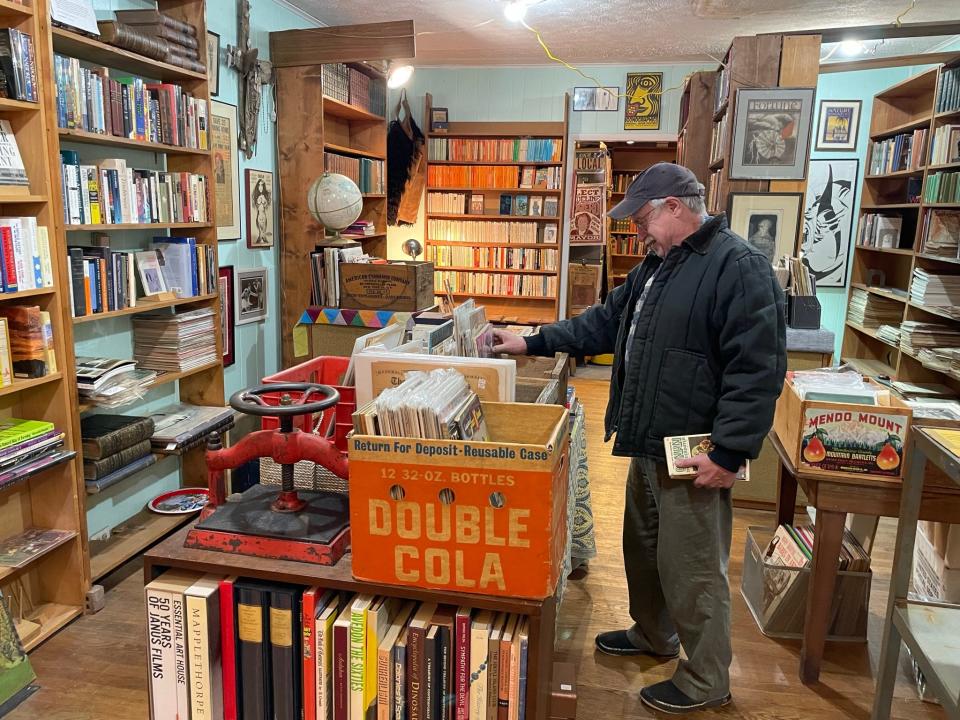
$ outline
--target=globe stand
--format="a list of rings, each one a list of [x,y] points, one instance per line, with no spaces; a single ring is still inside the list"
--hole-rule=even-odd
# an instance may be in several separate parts
[[[326,227],[324,231],[321,235],[321,240],[317,244],[318,246],[329,247],[351,247],[357,245],[357,240],[352,237],[346,237],[342,235],[340,230],[336,230],[331,236],[325,233],[331,229]]]

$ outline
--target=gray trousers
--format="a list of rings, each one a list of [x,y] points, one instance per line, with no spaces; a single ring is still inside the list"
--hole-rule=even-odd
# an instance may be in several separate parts
[[[635,624],[628,633],[633,644],[660,654],[674,654],[682,644],[687,659],[681,659],[672,679],[679,689],[697,702],[722,698],[729,692],[729,668],[732,658],[730,635],[730,596],[727,574],[732,532],[732,507],[730,490],[697,489],[691,480],[671,480],[664,463],[642,458],[632,458],[628,475],[623,530],[623,550],[629,596],[630,614]]]

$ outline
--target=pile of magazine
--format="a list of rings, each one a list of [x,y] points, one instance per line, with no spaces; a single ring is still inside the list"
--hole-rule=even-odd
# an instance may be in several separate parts
[[[453,439],[477,441],[489,441],[489,436],[480,402],[462,374],[452,369],[438,369],[429,372],[415,371],[407,373],[405,381],[396,387],[385,390],[375,399],[359,409],[353,414],[354,429],[358,434],[431,439]]]
[[[215,317],[211,307],[189,311],[170,313],[163,311],[143,314],[133,319],[134,341],[134,358],[139,366],[161,371],[184,372],[219,361],[216,349]]]
[[[32,474],[58,461],[63,452],[65,434],[56,428],[52,422],[6,418],[0,421],[0,487],[8,483]]]
[[[154,370],[138,369],[135,361],[92,357],[76,357],[77,382],[79,395],[86,401],[101,407],[119,407],[143,398],[158,375]]]
[[[212,432],[222,432],[232,427],[234,423],[234,412],[230,407],[210,406],[197,406],[179,403],[152,414],[151,418],[154,424],[154,432],[151,438],[152,447],[156,452],[178,455],[191,448],[203,444]]]

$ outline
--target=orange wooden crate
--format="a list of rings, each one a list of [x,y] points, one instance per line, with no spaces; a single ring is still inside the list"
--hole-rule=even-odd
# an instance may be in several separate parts
[[[877,406],[801,399],[789,377],[778,399],[773,427],[796,469],[806,473],[843,474],[889,479],[901,479],[905,462],[904,455],[913,411],[903,402],[887,393]],[[867,379],[877,390],[887,390],[874,381]]]
[[[567,531],[568,457],[568,415],[562,406],[513,403],[482,403],[492,442],[446,441],[355,435],[350,440],[350,500],[353,575],[359,580],[499,596],[540,599],[553,595],[563,561]]]

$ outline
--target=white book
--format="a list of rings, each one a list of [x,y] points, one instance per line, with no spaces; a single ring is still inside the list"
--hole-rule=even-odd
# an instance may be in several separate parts
[[[15,134],[9,121],[5,119],[0,119],[0,186],[14,186],[29,187],[29,182],[23,161],[19,151]]]
[[[26,290],[35,289],[35,284],[32,261],[32,251],[24,244],[23,230],[20,218],[10,217],[8,218],[0,218],[0,227],[6,227],[10,229],[18,286],[18,290]]]
[[[67,263],[67,277],[71,279],[71,283],[67,290],[66,294],[69,296],[70,301],[71,317],[77,317],[76,308],[76,302],[73,291],[72,282],[73,273],[72,268],[72,260],[68,254],[66,259]]]
[[[214,575],[206,575],[185,590],[191,720],[224,720],[221,655],[219,577]]]
[[[185,243],[181,244],[167,242],[155,238],[152,242],[152,247],[159,252],[161,270],[167,290],[174,292],[178,298],[193,297],[193,249],[190,244]]]
[[[21,231],[23,236],[24,246],[27,249],[30,261],[30,267],[27,272],[32,272],[33,283],[35,288],[39,288],[44,287],[43,280],[42,266],[37,238],[37,229],[38,227],[36,218],[32,216],[24,216],[19,218],[21,226]]]
[[[41,272],[43,287],[53,287],[54,281],[48,230],[46,226],[38,226],[36,238],[40,256],[41,268]],[[72,301],[72,292],[70,294]]]
[[[129,222],[131,199],[129,193],[128,179],[126,164],[126,160],[116,158],[102,160],[100,164],[101,169],[116,171],[119,198],[120,214],[118,218],[115,214],[111,219],[111,223],[118,224]],[[108,181],[102,183],[104,187],[112,187]]]
[[[316,616],[315,629],[315,646],[316,700],[317,704],[316,713],[317,720],[327,720],[332,714],[332,643],[333,625],[337,617],[339,595],[334,594]]]
[[[80,194],[80,200],[82,208],[82,213],[87,223],[92,223],[91,201],[89,189],[88,172],[95,172],[94,166],[79,165]]]
[[[489,642],[492,621],[494,616],[491,610],[483,610],[478,613],[471,623],[470,644],[470,665],[469,720],[486,720],[487,714],[487,678]]]

